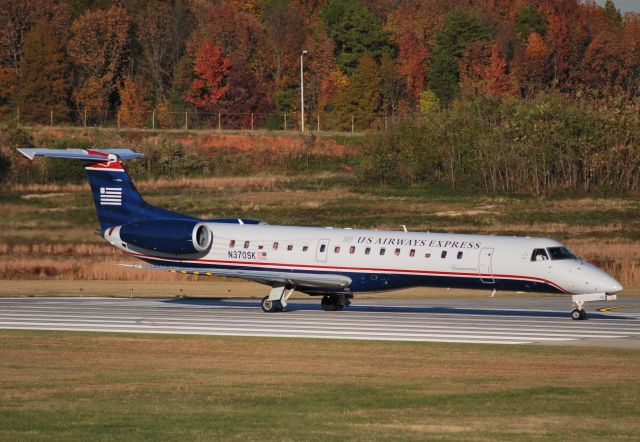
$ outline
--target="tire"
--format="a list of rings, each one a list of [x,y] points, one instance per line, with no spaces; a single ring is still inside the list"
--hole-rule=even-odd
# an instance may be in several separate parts
[[[279,302],[275,301],[271,301],[268,296],[266,296],[262,299],[261,306],[263,311],[267,313],[272,313],[277,311]]]
[[[587,314],[585,310],[581,310],[581,316],[580,320],[586,320],[587,318]]]
[[[321,305],[323,310],[326,311],[336,311],[338,307],[337,301],[337,297],[334,295],[326,295],[322,297]]]
[[[584,310],[576,309],[575,309],[571,311],[571,316],[572,320],[582,320],[583,318],[583,314]]]

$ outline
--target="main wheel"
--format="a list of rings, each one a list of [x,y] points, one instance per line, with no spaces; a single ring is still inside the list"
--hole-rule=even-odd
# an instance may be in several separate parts
[[[328,311],[336,311],[338,308],[338,300],[336,295],[326,295],[322,297],[321,305],[323,310]]]
[[[269,300],[269,296],[265,296],[262,300],[261,305],[263,311],[268,313],[272,313],[278,311],[278,306],[279,302],[275,301]]]
[[[586,318],[586,312],[582,309],[574,309],[573,311],[572,309],[571,316],[572,320],[582,320]]]

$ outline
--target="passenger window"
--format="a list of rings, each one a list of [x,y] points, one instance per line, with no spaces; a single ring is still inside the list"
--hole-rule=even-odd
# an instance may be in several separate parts
[[[366,247],[368,248],[365,248],[365,255],[369,255],[370,253],[370,249],[371,251],[370,247]]]
[[[323,243],[320,247],[320,253],[324,253],[326,249],[326,245],[324,244]]]
[[[354,254],[356,249],[355,246],[350,246],[349,252],[350,254]]]
[[[244,243],[244,247],[245,249],[249,248],[250,242],[251,241],[245,241]]]
[[[334,253],[339,253],[340,251],[340,246],[335,246],[334,251]]]
[[[288,251],[291,251],[293,249],[293,245],[288,245],[287,248]]]
[[[303,252],[309,251],[308,250],[308,246],[304,245],[306,246],[303,246]]]
[[[415,255],[415,249],[411,249],[409,255],[410,257],[414,257]]]
[[[542,249],[534,249],[534,250],[531,257],[531,261],[545,261],[549,259],[546,250],[541,248]]]
[[[380,256],[383,256],[384,255],[386,250],[384,249],[386,248],[381,248],[380,251]]]
[[[235,240],[231,240],[229,244],[229,248],[234,248],[235,246]]]
[[[258,249],[262,250],[264,247],[261,243],[258,247]]]
[[[273,245],[273,250],[277,250],[278,248],[278,242],[274,242]]]
[[[397,248],[395,250],[395,256],[400,256],[400,250],[401,249]]]
[[[447,253],[446,249],[445,251],[442,251],[441,254],[441,258],[444,258],[442,259],[446,258],[447,254]]]
[[[425,253],[425,258],[429,258],[431,257],[431,253],[430,252],[426,252],[428,253]]]
[[[463,253],[464,252],[460,251],[457,254],[457,259],[462,259],[463,255]]]

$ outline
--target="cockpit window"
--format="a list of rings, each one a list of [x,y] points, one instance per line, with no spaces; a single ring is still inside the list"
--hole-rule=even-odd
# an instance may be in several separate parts
[[[545,249],[534,249],[533,253],[532,254],[531,261],[545,261],[549,259],[549,258]]]
[[[566,247],[552,247],[547,249],[552,260],[559,260],[576,259],[576,256]]]

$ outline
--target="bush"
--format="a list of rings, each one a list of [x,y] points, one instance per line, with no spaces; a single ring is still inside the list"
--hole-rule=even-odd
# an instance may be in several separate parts
[[[432,112],[400,123],[387,132],[370,137],[363,151],[359,177],[363,182],[444,185],[452,189],[466,189],[490,192],[544,193],[562,191],[637,192],[640,187],[640,165],[637,160],[640,150],[640,118],[637,105],[618,106],[602,104],[598,107],[590,103],[570,103],[555,95],[541,95],[531,101],[480,97],[467,101],[454,102],[450,108]]]

